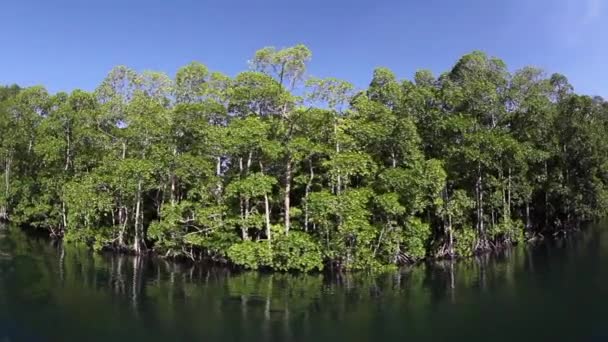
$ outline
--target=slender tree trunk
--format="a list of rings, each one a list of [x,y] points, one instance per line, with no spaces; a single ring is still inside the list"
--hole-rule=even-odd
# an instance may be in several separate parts
[[[265,225],[267,238],[270,244],[271,240],[271,233],[270,214],[270,208],[268,194],[264,194],[265,214]]]
[[[245,225],[247,214],[245,204],[245,198],[241,196],[240,205],[241,226],[241,230],[242,240],[248,240],[248,233],[247,229]]]
[[[480,210],[480,199],[479,192],[480,194],[479,187],[480,183],[479,176],[479,174],[475,184],[475,194],[476,214],[476,230],[478,235],[480,235],[480,217],[481,219]]]
[[[483,190],[483,181],[481,176],[480,174],[479,182],[480,180],[479,193],[479,220],[481,237],[485,248],[486,238],[486,237],[484,225],[484,211]]]
[[[66,158],[64,170],[67,171],[69,168],[70,163],[71,165],[71,141],[69,128],[66,133],[66,146],[67,144],[66,151]]]
[[[245,203],[244,210],[244,214],[245,222],[248,223],[250,215],[249,202],[250,199],[247,197],[245,197],[244,202]],[[243,227],[243,237],[248,239],[248,234],[247,227]]]
[[[336,154],[337,156],[340,152],[340,145],[338,137],[338,127],[337,120],[335,120],[334,123],[334,134],[336,142],[335,143],[335,148]],[[340,195],[342,185],[340,171],[341,170],[337,170],[337,178],[336,180],[337,182],[335,194]]]
[[[453,236],[452,217],[452,216],[449,212],[448,214],[448,239],[449,247],[448,247],[450,258],[453,258],[454,256],[454,251]]]
[[[549,169],[547,165],[547,161],[545,159],[545,225],[544,229],[545,228],[549,227],[549,193],[547,187],[548,182],[549,184]]]
[[[163,209],[165,199],[165,195],[167,185],[163,184],[161,189],[158,189],[156,192],[155,200],[154,200],[158,217],[161,217],[162,207]]]
[[[502,209],[503,222],[506,222],[508,218],[508,214],[507,201],[506,196],[507,196],[505,188],[503,182],[503,184],[501,187],[502,197],[501,195],[502,199],[503,211]]]
[[[170,200],[172,206],[175,206],[177,197],[177,183],[176,185],[177,180],[174,172],[171,169],[169,176],[170,176],[171,190]],[[173,149],[173,153],[174,159],[177,155],[177,149],[175,146]]]
[[[511,208],[512,204],[511,189],[512,185],[511,168],[509,168],[508,171],[508,182],[507,195],[507,199],[508,207],[507,205],[509,218],[510,220],[511,216]]]
[[[170,198],[171,206],[175,206],[176,202],[176,180],[174,175],[171,171],[170,175],[171,189],[171,193]]]
[[[375,257],[379,248],[381,245],[384,235],[384,234],[387,229],[390,218],[388,216],[386,220],[387,221],[385,226],[382,229],[378,238],[377,244],[376,245],[374,249],[373,256]]]
[[[499,220],[501,217],[503,222],[506,222],[507,216],[507,207],[506,190],[505,179],[504,174],[501,168],[498,173],[498,180],[500,185],[501,199],[502,205],[499,209],[496,215]],[[492,220],[491,224],[493,228],[495,224],[494,210],[495,210],[492,205],[491,218]],[[498,215],[502,215],[499,218]]]
[[[119,249],[125,248],[126,246],[125,236],[127,227],[128,217],[128,208],[124,205],[123,201],[122,194],[120,194],[118,200],[118,205],[119,209],[118,214],[118,223],[120,227],[118,238]],[[126,160],[126,154],[127,148],[126,141],[122,140],[122,152],[121,156],[122,160]]]
[[[248,154],[248,156],[246,166],[246,173],[248,174],[250,170],[252,162],[252,156],[253,154],[251,150]]]
[[[476,183],[477,211],[477,218],[478,238],[479,240],[476,248],[482,250],[486,249],[486,240],[484,223],[483,192],[483,180],[481,170],[481,165],[482,164],[478,163],[478,178]]]
[[[243,159],[242,157],[239,157],[239,177],[242,178],[243,178],[244,174],[242,173],[244,172]]]
[[[62,215],[63,225],[62,234],[67,230],[68,224],[67,219],[67,215],[65,201],[62,201]]]
[[[308,232],[309,226],[309,210],[308,199],[311,189],[314,178],[314,170],[312,162],[312,159],[309,159],[309,179],[306,186],[305,191],[305,197],[304,201],[305,207],[305,231]]]
[[[290,226],[290,199],[291,185],[292,169],[291,160],[289,156],[286,163],[285,182],[284,207],[285,219],[285,232],[287,236],[289,234]]]
[[[221,157],[217,157],[216,160],[216,177],[220,177],[221,175]]]
[[[250,206],[250,198],[245,198],[244,201],[245,219],[247,220],[251,211]],[[248,157],[246,162],[245,177],[249,174],[251,166],[252,160],[252,153],[251,151],[248,153]]]
[[[12,160],[12,152],[9,153],[5,161],[4,179],[5,183],[5,202],[0,209],[0,220],[8,220],[9,203],[10,195],[10,176]]]
[[[266,192],[264,195],[265,215],[265,222],[266,236],[269,243],[271,243],[271,235],[270,214],[270,208],[268,195]],[[264,174],[264,169],[263,164],[260,160],[259,164],[261,173]]]
[[[448,189],[448,188],[447,184],[444,189],[444,208],[447,215],[447,222],[446,226],[448,237],[448,252],[451,259],[454,255],[453,244],[453,234],[452,219],[452,215],[451,211],[448,207],[450,200]]]
[[[530,204],[528,200],[526,203],[526,228],[529,229],[531,228],[530,213]]]
[[[246,211],[247,213],[246,203],[246,199],[241,194],[239,200],[240,204],[241,230],[242,239],[244,240],[248,240],[248,235],[247,228],[245,227]],[[243,158],[239,156],[239,177],[242,178],[244,177],[244,173]]]
[[[10,189],[10,175],[12,163],[12,157],[9,153],[9,155],[6,160],[5,175],[5,193],[8,200]]]
[[[121,248],[125,246],[124,235],[125,237],[126,223],[126,217],[127,215],[126,210],[123,206],[119,206],[118,215],[118,223],[120,227],[118,238],[118,243]]]
[[[218,200],[218,202],[222,191],[221,169],[221,157],[218,156],[216,159],[216,176],[218,180],[217,183],[216,192],[217,190],[216,196]]]
[[[142,182],[140,179],[137,186],[136,201],[135,215],[134,244],[134,251],[138,254],[142,252],[143,248],[143,237],[142,206]]]

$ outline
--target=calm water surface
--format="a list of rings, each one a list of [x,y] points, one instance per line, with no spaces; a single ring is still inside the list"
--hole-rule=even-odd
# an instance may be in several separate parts
[[[0,341],[308,341],[508,341],[608,341],[608,269],[601,266],[608,261],[608,231],[595,227],[566,240],[542,244],[531,248],[516,248],[501,255],[454,263],[448,262],[431,266],[422,265],[375,277],[360,275],[339,276],[237,273],[134,257],[103,255],[29,236],[15,229],[0,231]]]

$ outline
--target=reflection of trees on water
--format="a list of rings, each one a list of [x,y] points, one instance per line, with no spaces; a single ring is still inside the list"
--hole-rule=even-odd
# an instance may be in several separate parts
[[[144,326],[153,326],[160,331],[183,331],[182,340],[203,336],[223,336],[229,328],[235,334],[256,331],[263,337],[281,336],[281,340],[292,340],[301,335],[306,336],[316,329],[329,328],[344,321],[355,322],[363,330],[373,331],[374,317],[380,311],[399,310],[404,321],[411,326],[430,316],[435,308],[453,305],[465,305],[469,297],[486,292],[499,291],[516,296],[520,276],[546,266],[538,262],[547,254],[560,252],[549,248],[522,248],[508,249],[494,255],[484,255],[469,260],[440,262],[407,267],[395,272],[378,275],[352,274],[330,274],[322,275],[245,272],[240,273],[224,268],[212,268],[133,256],[93,253],[85,248],[56,243],[43,239],[31,239],[20,232],[10,235],[10,242],[0,242],[0,248],[7,248],[16,256],[10,276],[11,284],[1,277],[5,269],[0,269],[0,293],[7,286],[19,287],[18,294],[29,300],[33,298],[68,311],[81,312],[83,305],[91,307],[91,312],[78,317],[84,321],[102,312],[109,317],[115,317],[117,327],[128,323],[124,319],[138,321]],[[568,243],[575,252],[587,247],[592,239],[583,236]],[[0,303],[9,305],[11,299],[0,296]],[[603,240],[595,239],[598,250]]]
[[[4,245],[6,242],[7,232],[6,228],[3,223],[0,223],[0,261],[3,260],[7,260],[11,258],[11,254],[6,251],[6,247]]]
[[[324,314],[331,320],[339,320],[359,306],[389,302],[417,303],[421,306],[447,300],[457,302],[459,292],[487,291],[493,287],[513,283],[517,272],[522,270],[528,256],[526,250],[508,251],[496,256],[484,255],[471,260],[438,262],[430,265],[417,265],[392,273],[380,275],[348,274],[321,275],[295,274],[266,274],[254,272],[235,272],[225,269],[216,269],[123,255],[94,255],[86,251],[79,251],[68,246],[59,248],[56,255],[61,269],[58,273],[61,281],[76,282],[82,287],[98,291],[106,291],[119,298],[128,300],[135,312],[140,311],[140,302],[146,302],[146,309],[156,306],[170,312],[196,301],[205,301],[206,310],[212,307],[215,312],[238,311],[242,321],[257,320],[269,323],[288,322],[292,319],[305,319],[311,315]]]

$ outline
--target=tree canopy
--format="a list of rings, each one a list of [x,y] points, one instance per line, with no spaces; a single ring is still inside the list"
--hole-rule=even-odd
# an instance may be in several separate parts
[[[608,207],[608,142],[603,138],[608,126],[608,103],[601,98],[577,95],[563,74],[548,75],[531,66],[511,73],[502,60],[476,51],[462,57],[451,70],[436,77],[428,70],[417,71],[411,80],[400,80],[387,68],[374,69],[368,89],[356,91],[349,82],[332,78],[311,78],[306,70],[313,53],[303,45],[280,49],[268,46],[254,53],[247,70],[231,78],[194,61],[180,69],[173,79],[161,72],[138,72],[122,65],[112,69],[94,92],[49,93],[42,87],[0,87],[0,219],[45,230],[55,237],[108,249],[231,263],[248,268],[307,271],[329,267],[344,270],[374,269],[430,258],[462,257],[519,243],[533,236],[563,232],[605,215]]]

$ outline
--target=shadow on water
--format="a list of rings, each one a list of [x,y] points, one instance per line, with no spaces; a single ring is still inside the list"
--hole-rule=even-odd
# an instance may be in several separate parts
[[[546,242],[532,248],[521,247],[458,262],[447,261],[404,268],[396,272],[374,276],[361,274],[328,275],[237,273],[221,268],[213,269],[155,259],[116,255],[100,255],[85,249],[27,235],[16,229],[0,230],[0,341],[127,340],[270,340],[283,341],[326,340],[393,340],[399,338],[414,340],[511,340],[518,338],[542,340],[551,339],[593,340],[605,335],[603,310],[608,300],[604,289],[608,276],[598,265],[608,256],[608,237],[598,229],[589,229],[570,239]]]

